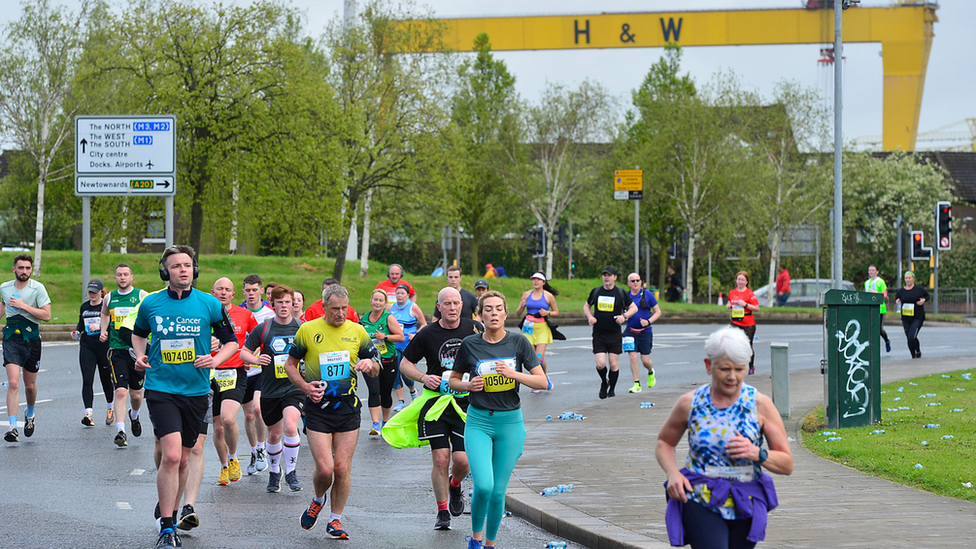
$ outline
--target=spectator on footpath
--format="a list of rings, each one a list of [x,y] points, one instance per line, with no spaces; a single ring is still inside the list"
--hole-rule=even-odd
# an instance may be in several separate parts
[[[775,282],[776,306],[781,307],[785,306],[791,294],[790,283],[790,276],[788,271],[784,266],[777,264],[778,274]]]

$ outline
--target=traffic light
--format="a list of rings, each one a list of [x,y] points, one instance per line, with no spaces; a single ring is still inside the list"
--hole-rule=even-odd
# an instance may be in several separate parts
[[[678,249],[677,242],[673,242],[667,249],[668,257],[671,259],[675,259],[678,253]]]
[[[546,255],[546,234],[544,229],[541,225],[535,228],[535,257],[541,257]]]
[[[931,247],[925,247],[923,239],[924,231],[911,231],[911,253],[910,257],[912,261],[927,260],[932,256],[932,251]]]
[[[936,203],[936,234],[935,232],[936,243],[939,250],[947,250],[951,249],[951,230],[952,210],[951,203],[946,201],[941,201]]]
[[[567,228],[565,224],[559,226],[553,236],[554,246],[555,244],[560,251],[566,252],[568,247]]]

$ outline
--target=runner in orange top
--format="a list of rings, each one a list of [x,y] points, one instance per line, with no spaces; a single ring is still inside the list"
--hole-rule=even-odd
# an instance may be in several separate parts
[[[747,336],[752,347],[756,329],[756,325],[753,313],[760,309],[757,298],[749,288],[749,273],[740,270],[735,276],[736,288],[730,291],[726,308],[732,311],[731,318],[732,326],[742,329]],[[749,374],[755,374],[754,358],[755,356],[754,349],[749,364]]]

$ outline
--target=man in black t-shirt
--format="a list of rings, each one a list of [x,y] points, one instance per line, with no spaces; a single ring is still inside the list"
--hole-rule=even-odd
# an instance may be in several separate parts
[[[460,267],[453,265],[447,268],[446,276],[449,287],[457,290],[460,294],[462,303],[461,314],[461,318],[476,318],[475,312],[477,308],[478,298],[475,294],[461,287],[462,272]],[[435,308],[433,317],[436,321],[441,318],[440,310]]]
[[[440,320],[427,325],[416,334],[404,351],[400,367],[403,374],[424,384],[424,401],[418,421],[419,438],[430,442],[433,463],[432,482],[438,509],[438,516],[434,529],[450,530],[451,516],[460,516],[465,508],[460,482],[470,472],[464,446],[464,423],[456,408],[466,411],[468,404],[467,393],[459,394],[449,388],[443,372],[452,369],[456,354],[464,337],[482,332],[484,327],[462,314],[462,297],[456,289],[448,287],[439,291],[437,307],[441,314]],[[434,422],[425,420],[428,411],[443,398],[452,399]],[[421,373],[415,366],[422,359],[426,359],[426,373]]]
[[[583,310],[592,329],[593,348],[597,372],[602,380],[598,398],[602,399],[615,396],[615,388],[619,374],[618,360],[622,350],[622,338],[620,325],[626,323],[629,318],[638,312],[637,305],[632,303],[623,289],[614,285],[618,275],[613,267],[609,266],[602,271],[603,285],[593,289],[590,293]],[[606,355],[609,355],[609,378],[606,370],[608,361]]]

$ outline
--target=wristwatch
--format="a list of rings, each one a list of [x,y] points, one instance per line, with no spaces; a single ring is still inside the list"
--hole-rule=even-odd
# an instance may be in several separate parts
[[[768,458],[768,453],[766,449],[764,448],[760,448],[759,453],[759,458],[757,461],[757,463],[761,464],[767,460]]]

